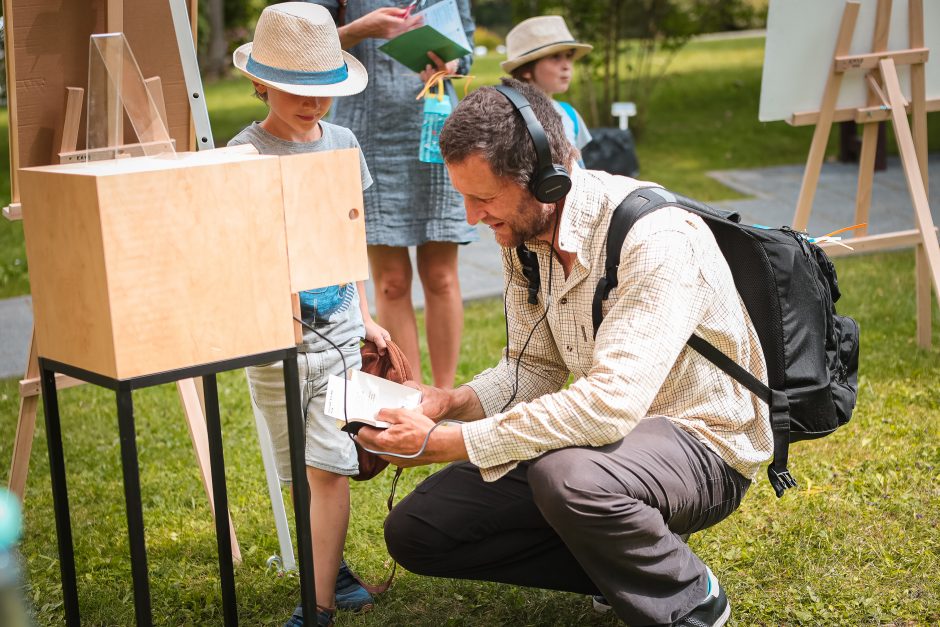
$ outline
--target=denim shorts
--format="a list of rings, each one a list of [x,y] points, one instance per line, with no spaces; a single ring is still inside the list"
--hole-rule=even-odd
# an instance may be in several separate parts
[[[348,434],[339,430],[334,419],[324,414],[325,397],[329,375],[344,376],[344,358],[346,369],[357,369],[362,365],[358,339],[339,347],[343,354],[343,360],[335,349],[316,352],[302,352],[297,355],[301,400],[305,418],[305,462],[307,466],[341,475],[353,476],[358,473],[357,455],[354,444]],[[246,371],[252,401],[261,412],[268,427],[273,445],[279,478],[288,483],[291,477],[287,420],[282,361],[265,365],[248,367]]]

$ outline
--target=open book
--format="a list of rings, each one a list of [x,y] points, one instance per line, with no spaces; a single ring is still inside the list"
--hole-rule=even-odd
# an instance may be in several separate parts
[[[455,0],[443,0],[415,14],[423,17],[423,26],[404,33],[380,46],[379,49],[419,74],[429,64],[434,65],[426,53],[433,51],[445,62],[459,58],[470,53],[470,45],[462,24]]]
[[[378,411],[387,408],[416,408],[421,402],[421,391],[372,375],[354,369],[351,379],[347,380],[333,375],[329,376],[324,412],[335,419],[338,428],[355,433],[361,426],[366,425],[378,428],[387,428],[390,424],[377,419]]]

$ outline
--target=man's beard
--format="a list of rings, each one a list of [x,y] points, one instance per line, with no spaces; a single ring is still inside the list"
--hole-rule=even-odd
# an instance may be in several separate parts
[[[533,239],[549,231],[555,211],[553,207],[548,207],[532,199],[527,202],[523,202],[517,207],[516,216],[512,222],[506,219],[505,223],[509,228],[509,236],[496,235],[497,243],[506,248],[514,248],[525,242]]]

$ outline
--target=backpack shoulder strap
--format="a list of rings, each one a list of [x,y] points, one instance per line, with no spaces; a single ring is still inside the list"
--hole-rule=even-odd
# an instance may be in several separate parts
[[[634,190],[615,208],[610,221],[606,246],[605,273],[599,280],[596,287],[592,304],[592,314],[593,332],[595,337],[603,319],[602,302],[608,298],[610,293],[619,283],[618,274],[621,251],[626,237],[632,227],[640,218],[665,205],[676,203],[676,196],[662,188],[651,187]]]
[[[579,130],[579,123],[578,116],[573,106],[566,102],[560,101],[556,101],[562,108],[573,122],[574,132],[575,137],[577,137]]]

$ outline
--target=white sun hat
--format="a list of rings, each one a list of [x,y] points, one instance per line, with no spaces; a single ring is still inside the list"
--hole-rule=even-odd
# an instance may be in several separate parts
[[[240,46],[233,54],[233,62],[236,68],[250,79],[275,89],[299,96],[343,96],[355,94],[364,90],[368,82],[368,74],[363,65],[349,53],[342,51],[337,30],[329,11],[322,6],[306,2],[285,2],[265,7],[257,23],[253,41]]]
[[[563,18],[556,15],[529,18],[515,26],[508,34],[506,40],[507,60],[501,63],[501,67],[507,74],[529,62],[566,50],[574,50],[573,61],[581,58],[593,49],[592,45],[577,42],[570,32]]]

